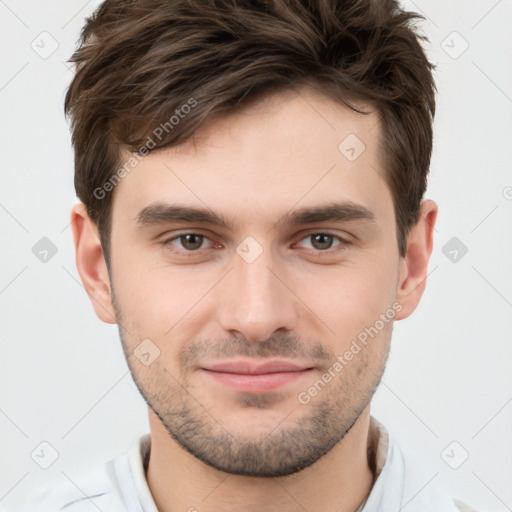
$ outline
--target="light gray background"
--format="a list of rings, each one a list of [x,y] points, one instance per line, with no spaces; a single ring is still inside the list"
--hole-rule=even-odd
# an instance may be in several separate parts
[[[512,258],[512,69],[512,0],[418,0],[404,3],[407,8],[422,12],[429,18],[421,27],[432,43],[427,47],[431,60],[437,64],[438,110],[435,126],[435,147],[427,196],[439,204],[435,243],[425,297],[412,317],[396,323],[391,354],[384,380],[376,395],[372,412],[406,448],[412,449],[430,469],[431,481],[436,481],[457,497],[486,512],[512,510]],[[27,490],[49,478],[71,479],[83,468],[103,462],[125,450],[141,434],[148,431],[146,407],[131,378],[122,353],[116,326],[103,324],[96,318],[75,267],[68,213],[76,200],[73,185],[73,159],[68,128],[63,116],[63,93],[73,74],[65,62],[71,55],[84,19],[100,2],[79,0],[57,1],[0,0],[0,106],[1,112],[0,233],[0,330],[1,340],[0,377],[0,509],[14,510]],[[31,249],[43,237],[48,237],[59,251],[45,263],[36,258]],[[468,253],[452,262],[442,249],[454,236],[467,247]],[[48,470],[37,465],[51,462],[51,449],[39,444],[46,440],[59,454]],[[46,56],[54,41],[59,45],[54,53]],[[455,470],[464,457],[467,451],[469,458]]]

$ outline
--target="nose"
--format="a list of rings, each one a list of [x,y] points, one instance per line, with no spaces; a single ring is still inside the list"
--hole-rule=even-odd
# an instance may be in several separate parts
[[[235,253],[233,259],[233,268],[228,275],[219,300],[220,304],[219,320],[222,328],[227,332],[244,335],[248,341],[264,341],[268,339],[278,330],[285,331],[295,330],[298,318],[298,310],[300,302],[293,292],[293,286],[287,272],[277,265],[270,251],[264,251],[256,260],[250,263]]]

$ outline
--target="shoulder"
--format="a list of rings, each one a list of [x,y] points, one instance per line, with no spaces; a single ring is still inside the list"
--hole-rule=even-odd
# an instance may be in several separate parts
[[[391,500],[389,508],[403,508],[408,504],[408,511],[423,512],[435,510],[449,512],[477,512],[477,511],[447,492],[445,488],[438,482],[432,482],[437,475],[434,468],[429,466],[415,450],[398,442],[393,434],[388,432],[384,426],[372,417],[371,427],[379,434],[378,445],[375,451],[381,455],[377,457],[376,468],[384,461],[381,473],[376,482],[376,488],[382,493],[382,499]],[[378,485],[380,479],[380,489]],[[419,488],[423,492],[418,492]]]
[[[63,510],[67,512],[96,512],[100,510],[104,512],[114,512],[127,510],[123,500],[118,475],[117,466],[124,463],[125,453],[105,463],[85,470],[76,475],[70,476],[63,472],[59,477],[54,479],[43,486],[36,487],[24,500],[18,512],[57,512]]]

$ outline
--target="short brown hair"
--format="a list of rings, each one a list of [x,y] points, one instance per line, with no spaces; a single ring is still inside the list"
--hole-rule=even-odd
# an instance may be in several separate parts
[[[434,67],[428,60],[420,42],[425,39],[412,24],[423,16],[402,10],[396,0],[105,0],[85,22],[77,48],[70,61],[76,64],[76,72],[65,97],[65,114],[71,118],[72,138],[75,154],[75,186],[78,197],[86,205],[89,215],[97,225],[108,265],[111,228],[112,193],[116,170],[120,179],[121,149],[137,155],[183,143],[207,120],[234,112],[268,94],[311,84],[325,95],[354,109],[351,102],[360,101],[377,111],[382,128],[380,145],[385,176],[393,198],[400,256],[406,255],[408,229],[418,221],[421,200],[426,189],[432,149],[432,124],[435,112],[435,85],[432,73]],[[184,122],[171,122],[181,112],[186,113]],[[165,127],[158,139],[154,134],[157,126]]]

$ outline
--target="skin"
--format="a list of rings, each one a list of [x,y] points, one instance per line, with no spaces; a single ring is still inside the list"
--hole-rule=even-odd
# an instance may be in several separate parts
[[[152,444],[147,480],[159,510],[166,512],[197,510],[202,512],[315,510],[353,512],[371,490],[373,476],[368,464],[367,449],[371,399],[383,373],[390,346],[393,320],[389,321],[306,405],[298,400],[299,393],[306,391],[348,350],[356,337],[396,304],[395,321],[407,317],[416,309],[424,290],[438,206],[431,200],[422,201],[420,221],[409,232],[407,255],[399,257],[392,197],[384,178],[379,149],[380,125],[376,112],[364,117],[312,90],[300,91],[275,94],[244,110],[204,124],[193,139],[178,147],[149,154],[114,189],[112,218],[111,267],[109,275],[96,228],[80,202],[71,210],[78,271],[99,318],[108,323],[118,323],[122,344],[133,378],[148,404]],[[314,370],[274,390],[262,392],[240,392],[218,382],[202,369],[207,364],[235,359],[254,361],[282,359]],[[157,201],[209,209],[237,223],[229,228],[195,222],[174,221],[140,226],[136,221],[139,210]],[[351,201],[372,211],[376,220],[325,221],[289,227],[277,223],[286,214],[302,207],[321,206],[334,201]],[[356,134],[367,148],[355,161],[349,161],[337,147],[350,134]],[[160,350],[159,356],[147,367],[133,352],[145,338]],[[258,242],[262,254],[250,263],[235,251],[248,235]],[[170,238],[193,232],[204,238]],[[325,232],[333,238],[313,237]]]

